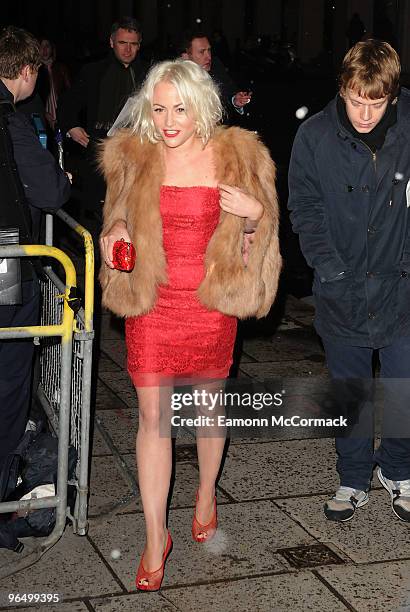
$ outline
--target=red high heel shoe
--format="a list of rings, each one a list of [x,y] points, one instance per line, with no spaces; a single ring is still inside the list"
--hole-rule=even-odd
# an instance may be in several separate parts
[[[198,490],[196,496],[196,500],[192,524],[192,535],[193,539],[197,542],[202,542],[209,541],[215,535],[217,528],[218,523],[217,518],[217,510],[216,497],[214,497],[214,511],[211,520],[207,525],[203,525],[197,520],[196,515],[196,510],[198,502]]]
[[[136,586],[138,590],[152,592],[160,589],[164,574],[165,563],[171,551],[173,543],[169,531],[167,531],[167,543],[164,551],[160,568],[151,572],[146,571],[143,565],[144,554],[143,554],[137,571],[136,580]],[[146,584],[143,583],[145,580]]]

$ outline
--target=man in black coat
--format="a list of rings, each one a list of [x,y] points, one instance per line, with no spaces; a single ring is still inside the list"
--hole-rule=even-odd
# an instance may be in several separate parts
[[[74,82],[72,87],[63,94],[58,103],[57,114],[58,124],[64,134],[86,149],[86,165],[83,178],[83,207],[94,212],[96,219],[90,228],[94,234],[94,238],[98,237],[101,221],[101,209],[105,194],[105,183],[96,168],[96,145],[99,140],[105,137],[128,98],[138,89],[146,74],[147,66],[138,56],[142,40],[141,27],[135,19],[130,17],[124,17],[112,25],[110,39],[111,52],[103,60],[85,65]],[[82,118],[85,113],[85,125],[82,127]]]
[[[57,210],[68,200],[70,193],[70,184],[66,175],[59,167],[50,153],[42,147],[34,130],[25,115],[15,109],[15,103],[32,95],[41,61],[38,41],[26,31],[8,26],[0,35],[0,230],[19,229],[19,243],[24,244],[38,244],[39,218],[42,210],[49,212]],[[5,458],[17,445],[25,429],[30,402],[33,349],[33,340],[0,341],[0,469]],[[32,263],[25,259],[21,262],[22,299],[20,304],[14,303],[0,305],[0,327],[28,326],[38,324],[39,308],[39,290],[38,281]]]
[[[217,58],[212,56],[212,51],[210,42],[206,34],[202,32],[197,32],[187,31],[184,35],[180,43],[179,50],[182,58],[191,60],[196,63],[208,72],[220,89],[221,97],[226,113],[228,123],[235,123],[235,115],[244,115],[244,108],[251,100],[252,92],[248,91],[239,91],[222,62]]]
[[[323,508],[329,520],[346,521],[352,518],[356,508],[366,504],[374,465],[378,464],[377,478],[390,494],[393,512],[402,520],[410,521],[410,312],[410,91],[399,89],[400,63],[397,53],[385,42],[369,40],[355,44],[344,59],[340,79],[340,92],[325,109],[302,124],[294,142],[289,173],[289,206],[294,229],[299,235],[302,250],[309,264],[314,270],[315,326],[324,344],[328,368],[339,390],[338,402],[351,418],[357,421],[350,435],[336,438],[337,466],[341,485],[335,495]],[[378,449],[374,452],[373,431],[363,425],[371,423],[369,407],[373,372],[372,361],[378,350],[381,384],[385,394],[383,438]]]

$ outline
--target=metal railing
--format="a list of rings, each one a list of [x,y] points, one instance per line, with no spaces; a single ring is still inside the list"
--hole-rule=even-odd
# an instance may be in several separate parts
[[[51,429],[58,438],[57,495],[36,499],[0,502],[0,513],[27,512],[42,508],[56,508],[56,520],[54,528],[48,537],[39,539],[29,552],[21,553],[16,561],[0,567],[0,577],[8,576],[34,563],[59,540],[65,528],[67,517],[72,521],[74,534],[85,535],[88,529],[87,511],[90,419],[91,371],[92,361],[94,290],[94,256],[92,239],[89,232],[63,211],[58,211],[58,217],[83,239],[85,250],[85,268],[84,307],[81,307],[77,289],[76,269],[66,253],[50,245],[21,245],[0,247],[0,258],[46,257],[60,263],[64,271],[65,279],[61,279],[50,264],[44,268],[44,275],[40,281],[42,300],[40,326],[0,328],[0,339],[29,338],[41,345],[40,356],[41,372],[38,397],[47,415]],[[68,482],[68,454],[70,445],[76,448],[77,462],[74,477]],[[67,484],[75,485],[77,491],[74,512],[70,511],[67,501]],[[47,243],[52,242],[52,233],[47,234]]]
[[[94,296],[94,252],[91,234],[75,220],[62,209],[55,214],[82,239],[85,253],[84,262],[84,307],[80,307],[75,315],[75,326],[73,342],[72,369],[71,416],[71,444],[76,448],[78,457],[77,474],[77,491],[76,506],[73,519],[74,532],[84,535],[87,531],[88,463],[90,427],[90,413],[92,362],[92,347],[94,335],[93,326]],[[45,268],[51,291],[55,292],[63,290],[63,283],[50,268]],[[53,376],[47,379],[45,375],[41,387],[45,392],[51,407],[52,393],[47,393],[54,383]],[[45,239],[48,244],[52,243],[53,237],[52,216],[47,214],[46,221],[48,228]],[[52,409],[53,420],[56,420],[56,410]],[[47,308],[43,308],[44,315]]]

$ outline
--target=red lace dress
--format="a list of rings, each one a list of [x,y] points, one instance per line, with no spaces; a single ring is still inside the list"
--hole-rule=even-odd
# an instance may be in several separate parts
[[[218,189],[208,187],[183,187],[161,186],[160,207],[163,229],[163,243],[167,261],[168,285],[158,287],[158,297],[154,309],[145,315],[126,318],[127,367],[133,383],[138,386],[169,384],[171,379],[214,378],[226,378],[231,364],[238,319],[206,308],[199,302],[196,292],[204,276],[204,256],[209,241],[218,223],[220,213]]]

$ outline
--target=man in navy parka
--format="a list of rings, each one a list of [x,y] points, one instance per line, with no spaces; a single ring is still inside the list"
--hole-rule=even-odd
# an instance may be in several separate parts
[[[377,476],[390,495],[393,512],[402,520],[410,522],[410,440],[408,423],[410,419],[410,153],[410,91],[399,88],[400,66],[398,55],[389,44],[375,39],[356,43],[345,56],[341,72],[339,94],[323,110],[300,125],[293,147],[289,175],[289,205],[294,231],[298,233],[302,250],[308,263],[314,270],[315,327],[323,342],[328,368],[333,379],[370,381],[373,377],[373,353],[378,352],[380,372],[389,400],[384,409],[389,432],[375,453],[373,438],[353,435],[336,438],[337,466],[341,486],[323,508],[329,520],[346,521],[352,518],[356,508],[366,505],[374,464],[378,465]],[[393,404],[401,420],[391,415]],[[365,403],[366,397],[356,401]]]

